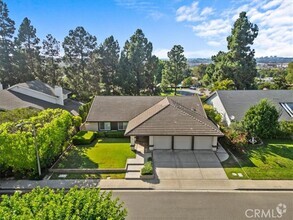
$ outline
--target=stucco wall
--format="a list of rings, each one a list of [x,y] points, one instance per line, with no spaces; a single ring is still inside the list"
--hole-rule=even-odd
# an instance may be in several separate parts
[[[222,120],[227,123],[228,127],[231,123],[231,121],[218,95],[216,93],[215,95],[207,100],[206,103],[215,107],[216,110],[221,114],[223,118]]]

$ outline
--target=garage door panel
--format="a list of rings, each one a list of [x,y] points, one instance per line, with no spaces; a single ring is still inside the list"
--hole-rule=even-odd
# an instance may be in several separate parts
[[[192,141],[192,137],[190,136],[174,136],[174,149],[177,150],[189,150],[191,149]]]
[[[195,136],[194,139],[194,148],[195,150],[202,149],[206,149],[204,150],[208,149],[208,150],[212,149],[212,145],[213,137],[207,136]]]
[[[154,149],[171,149],[172,141],[172,137],[170,136],[154,136]]]

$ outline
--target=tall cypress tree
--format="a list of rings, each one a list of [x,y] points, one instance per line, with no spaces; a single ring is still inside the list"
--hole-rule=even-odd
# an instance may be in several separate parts
[[[254,57],[255,51],[250,48],[258,34],[258,26],[249,22],[247,17],[246,12],[241,12],[238,18],[234,24],[231,35],[227,37],[228,45],[228,50],[229,50],[227,55],[232,65],[232,77],[238,89],[245,89],[251,87],[252,84],[257,73],[256,66],[256,61]]]
[[[1,0],[0,1],[0,58],[0,82],[4,84],[6,86],[9,84],[14,84],[15,82],[15,76],[13,72],[13,51],[14,47],[12,38],[15,30],[15,22],[9,18],[9,11],[6,4]]]

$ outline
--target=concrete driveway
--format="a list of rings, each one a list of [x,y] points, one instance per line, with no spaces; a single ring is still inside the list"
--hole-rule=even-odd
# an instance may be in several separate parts
[[[195,180],[204,179],[228,179],[222,166],[218,158],[213,151],[203,150],[196,151],[182,150],[173,150],[175,151],[167,150],[153,150],[153,158],[156,175],[158,179],[178,180],[179,179]]]

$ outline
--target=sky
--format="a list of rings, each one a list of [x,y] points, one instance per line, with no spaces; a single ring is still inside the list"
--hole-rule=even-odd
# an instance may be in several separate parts
[[[153,45],[153,53],[161,58],[166,58],[168,53],[174,45],[179,44],[184,47],[186,58],[207,58],[216,54],[220,50],[227,51],[227,44],[226,37],[230,35],[232,26],[241,11],[246,11],[249,19],[253,24],[257,24],[259,28],[259,33],[252,47],[256,52],[256,57],[265,56],[278,56],[293,57],[293,0],[175,0],[2,0],[8,5],[9,15],[16,23],[17,31],[22,21],[26,16],[30,19],[32,24],[37,30],[37,35],[42,41],[47,34],[51,34],[61,42],[70,31],[78,26],[82,26],[91,34],[96,36],[100,45],[106,38],[112,35],[118,40],[121,48],[123,47],[125,42],[138,28],[142,29],[145,35]]]

